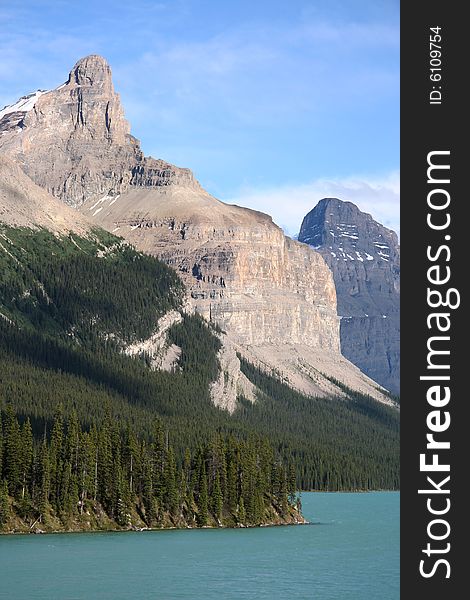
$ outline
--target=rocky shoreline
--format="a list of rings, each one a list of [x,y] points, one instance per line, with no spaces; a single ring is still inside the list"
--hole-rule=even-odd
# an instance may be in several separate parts
[[[57,517],[49,516],[46,523],[36,522],[29,524],[15,513],[0,530],[0,535],[30,535],[70,533],[137,532],[173,530],[216,529],[240,529],[248,528],[305,525],[310,524],[298,509],[290,506],[287,513],[283,516],[272,506],[264,521],[257,523],[235,523],[232,516],[226,516],[219,523],[212,517],[207,525],[198,526],[195,521],[191,523],[184,519],[175,522],[166,515],[160,527],[150,527],[133,515],[133,522],[127,526],[120,526],[103,513],[96,515],[93,521],[86,518],[92,515],[83,515],[66,523],[61,523]]]

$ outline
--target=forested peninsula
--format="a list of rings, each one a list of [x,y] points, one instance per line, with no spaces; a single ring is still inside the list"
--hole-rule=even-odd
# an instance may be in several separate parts
[[[244,441],[218,435],[192,452],[187,448],[181,463],[177,462],[169,431],[165,431],[160,421],[155,419],[151,439],[139,439],[130,427],[123,431],[109,413],[100,427],[82,428],[75,413],[66,420],[58,411],[49,437],[45,431],[43,441],[35,442],[29,418],[21,424],[9,405],[2,415],[3,431],[0,440],[0,466],[2,477],[0,488],[0,532],[6,533],[109,530],[210,527],[239,527],[304,523],[296,490],[295,469],[287,469],[276,458],[270,445],[262,438],[254,438]]]

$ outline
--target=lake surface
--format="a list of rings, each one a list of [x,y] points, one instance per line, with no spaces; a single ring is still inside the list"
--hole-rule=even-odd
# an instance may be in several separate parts
[[[348,600],[399,600],[399,493],[379,492],[363,494],[335,493],[306,493],[302,494],[303,512],[314,525],[228,530],[205,530],[15,536],[0,536],[0,598],[11,600],[132,600],[169,600],[176,599],[199,600],[263,599]]]

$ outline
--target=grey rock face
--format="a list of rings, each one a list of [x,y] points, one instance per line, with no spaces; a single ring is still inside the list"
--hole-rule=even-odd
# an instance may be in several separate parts
[[[340,335],[342,353],[368,375],[393,393],[399,393],[400,371],[399,361],[400,355],[399,345],[400,331],[399,309],[400,299],[400,253],[397,235],[377,222],[368,214],[362,212],[354,204],[334,198],[325,198],[304,217],[299,236],[299,241],[309,244],[321,253],[333,273],[337,294],[338,314],[342,317]]]

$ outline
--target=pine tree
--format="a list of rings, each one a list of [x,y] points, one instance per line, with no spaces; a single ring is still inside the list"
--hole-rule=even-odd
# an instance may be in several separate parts
[[[255,508],[256,483],[257,477],[257,473],[256,460],[253,447],[250,443],[245,443],[242,448],[241,457],[241,475],[242,479],[241,484],[241,494],[243,498],[247,522],[252,523],[256,521]]]
[[[20,458],[21,472],[21,499],[24,500],[31,482],[32,475],[33,455],[33,436],[29,417],[23,424],[20,435],[21,441],[21,454]]]
[[[186,447],[184,455],[184,460],[182,469],[181,474],[181,485],[180,489],[181,497],[181,503],[186,505],[190,507],[194,501],[193,494],[193,489],[191,485],[192,466],[191,451]]]
[[[8,519],[10,514],[8,494],[8,487],[7,482],[8,481],[4,480],[0,482],[0,528],[5,525]]]
[[[40,515],[40,520],[46,523],[49,510],[49,500],[51,477],[50,472],[49,449],[48,451],[46,436],[44,436],[44,439],[41,445],[37,460],[37,465],[35,471],[36,484],[35,486],[36,496],[34,499],[35,506],[36,506]]]
[[[22,474],[21,455],[21,448],[20,427],[11,405],[8,405],[4,415],[4,474],[8,484],[9,493],[17,498],[21,489]]]
[[[179,507],[179,501],[177,485],[177,475],[175,458],[173,449],[171,446],[168,450],[166,464],[165,462],[164,477],[165,505],[166,510],[174,517],[177,516]]]
[[[290,463],[288,471],[287,486],[288,499],[290,504],[293,505],[295,504],[297,495],[297,481],[295,465],[292,463]]]
[[[92,471],[91,475],[93,483],[92,484],[92,495],[93,501],[97,502],[99,491],[99,470],[100,448],[100,436],[97,428],[94,424],[89,434],[90,440],[90,448],[92,451]]]
[[[253,523],[259,524],[263,522],[264,516],[264,497],[261,488],[261,484],[255,486],[253,501],[253,515],[252,519]]]
[[[238,461],[235,449],[232,444],[229,450],[227,473],[227,492],[226,492],[228,508],[234,514],[237,508],[239,499],[238,480]]]
[[[241,497],[240,500],[238,508],[238,523],[243,525],[246,524],[246,514],[244,502],[243,497]]]
[[[205,464],[205,460],[202,458],[201,463],[199,481],[199,489],[197,505],[198,507],[198,522],[199,526],[204,526],[207,524],[208,516],[208,496],[207,477]]]
[[[72,466],[71,462],[67,460],[63,465],[63,471],[61,477],[61,484],[59,492],[59,503],[58,501],[59,510],[63,519],[66,520],[75,514],[78,503],[78,492],[76,478],[72,471]]]
[[[136,490],[136,475],[139,471],[138,456],[138,443],[134,432],[128,426],[126,430],[125,441],[123,447],[123,466],[128,477],[128,486],[131,496],[135,494]]]
[[[158,522],[160,518],[160,509],[157,498],[155,496],[153,486],[153,470],[152,466],[151,453],[147,451],[147,446],[142,442],[142,464],[140,485],[142,502],[145,512],[145,518],[146,522],[149,527]]]
[[[81,429],[76,410],[74,408],[67,422],[67,430],[65,458],[71,465],[72,471],[76,476],[78,473],[79,466],[80,446]]]
[[[98,434],[98,453],[97,470],[98,498],[105,510],[112,513],[113,503],[114,469],[113,452],[113,445],[112,441],[113,435],[113,429],[110,411],[108,410],[107,415]]]
[[[281,513],[283,516],[287,515],[288,509],[288,489],[286,472],[284,468],[280,465],[280,481],[279,494],[279,498]]]
[[[131,519],[128,495],[126,490],[127,484],[123,471],[120,465],[118,465],[115,474],[115,500],[114,513],[116,522],[121,526],[125,526],[129,527],[131,523]]]
[[[49,454],[50,476],[50,499],[51,503],[56,510],[60,510],[60,495],[61,479],[63,468],[63,439],[64,435],[63,426],[63,409],[60,405],[57,411],[52,431]]]
[[[212,512],[219,523],[222,516],[223,502],[223,497],[220,484],[220,476],[218,471],[215,478],[211,498]]]
[[[154,439],[152,448],[153,452],[152,469],[152,482],[153,492],[158,504],[163,506],[164,492],[164,473],[166,458],[165,437],[163,427],[161,420],[156,419],[153,428],[153,437]]]

